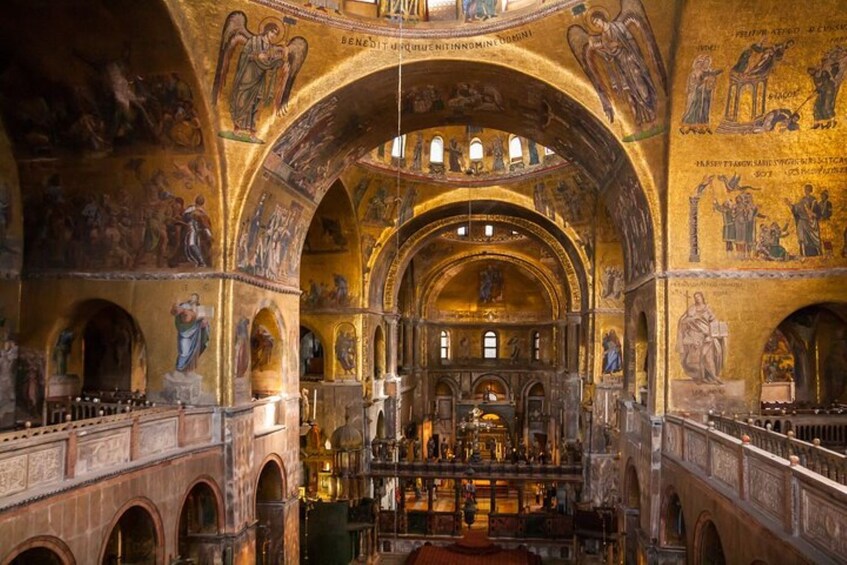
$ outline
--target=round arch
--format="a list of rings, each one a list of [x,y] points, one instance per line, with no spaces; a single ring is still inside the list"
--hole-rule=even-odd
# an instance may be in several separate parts
[[[638,511],[641,507],[641,491],[639,477],[635,466],[631,458],[627,463],[624,480],[624,500],[627,508]]]
[[[254,314],[250,326],[250,376],[252,397],[264,397],[278,394],[283,388],[282,378],[284,363],[285,348],[284,339],[286,335],[285,329],[278,311],[273,305],[264,305]]]
[[[186,490],[181,501],[179,519],[177,523],[176,539],[179,555],[193,559],[198,563],[211,560],[214,553],[219,547],[215,540],[210,540],[208,535],[219,533],[222,525],[221,521],[224,515],[223,498],[220,489],[214,479],[206,474],[194,480]]]
[[[71,550],[61,539],[51,536],[37,536],[28,539],[17,545],[1,563],[5,565],[27,565],[35,562],[45,565],[75,565],[76,561]]]
[[[487,373],[480,375],[472,381],[472,388],[474,396],[480,395],[484,395],[485,391],[479,388],[488,383],[496,383],[499,387],[499,389],[507,396],[502,400],[507,401],[512,401],[515,397],[512,388],[506,379],[499,375],[492,373]]]
[[[660,530],[660,544],[663,546],[684,547],[687,545],[684,513],[680,497],[673,486],[668,486],[664,492],[661,509]]]
[[[165,553],[165,534],[161,515],[154,503],[146,497],[136,497],[126,502],[116,513],[106,530],[108,533],[102,543],[99,562],[105,564],[110,563],[111,556],[115,555],[124,560],[131,558],[137,559],[152,558],[154,563],[159,564],[164,563]],[[124,531],[128,531],[134,534],[128,541],[124,536]],[[143,536],[140,540],[133,540],[141,529]]]
[[[457,215],[453,214],[443,218],[437,218],[436,214],[452,211],[440,208],[416,219],[415,223],[422,223],[420,229],[409,235],[395,256],[392,246],[383,244],[383,252],[376,258],[372,260],[372,273],[385,273],[384,277],[376,276],[371,278],[373,284],[382,286],[371,287],[371,302],[380,298],[385,311],[392,311],[398,303],[401,277],[414,255],[435,237],[454,226],[468,222],[468,214]],[[567,284],[559,310],[578,310],[585,306],[584,301],[587,296],[587,279],[583,266],[588,264],[587,258],[574,243],[574,239],[566,237],[564,242],[555,236],[548,220],[532,211],[530,213],[533,220],[506,215],[502,212],[510,211],[517,213],[508,206],[497,203],[505,208],[495,215],[477,216],[478,222],[487,219],[512,225],[530,234],[544,244],[551,252],[566,275]],[[485,202],[485,206],[493,206],[495,203]]]
[[[121,394],[120,400],[134,391],[143,394],[147,387],[147,365],[145,336],[135,318],[122,306],[106,299],[94,298],[72,304],[65,310],[65,314],[55,321],[46,337],[47,374],[66,376],[67,385],[60,391],[45,390],[45,396],[74,396],[86,391],[99,396],[108,395],[117,389]]]
[[[562,302],[556,290],[555,277],[550,273],[543,269],[538,268],[529,261],[504,254],[490,253],[479,251],[452,256],[446,261],[432,268],[432,275],[422,282],[421,302],[425,311],[421,313],[425,316],[430,314],[434,308],[434,303],[440,293],[451,281],[454,276],[469,265],[474,263],[495,261],[517,266],[529,273],[535,279],[545,292],[545,300],[550,309],[550,319],[556,319],[563,314]]]
[[[708,511],[704,511],[699,516],[695,530],[694,541],[695,554],[694,555],[694,565],[725,565],[727,562],[724,552],[720,534],[714,521],[711,515]]]
[[[569,85],[555,86],[527,73],[499,64],[445,59],[414,62],[403,65],[404,87],[410,92],[417,87],[449,92],[455,85],[455,76],[477,83],[500,110],[474,109],[455,115],[449,109],[404,115],[403,132],[439,127],[450,118],[454,122],[506,131],[530,138],[577,163],[595,183],[603,183],[602,195],[616,224],[622,227],[628,280],[635,279],[649,272],[661,255],[661,242],[654,237],[654,224],[659,219],[657,198],[648,168],[639,163],[637,171],[633,164],[643,159],[642,148],[620,143],[610,129],[578,100],[591,91],[575,88],[576,96],[567,92]],[[385,85],[394,83],[399,69],[391,65],[363,75],[360,68],[356,78],[325,95],[290,121],[267,151],[260,166],[255,167],[253,180],[243,183],[250,188],[240,213],[241,220],[249,217],[261,186],[267,185],[267,179],[280,179],[274,184],[290,187],[289,193],[300,201],[306,216],[297,221],[308,226],[312,211],[342,170],[369,150],[396,136],[396,93]],[[341,114],[354,109],[359,119],[355,132],[343,126],[347,122]],[[301,249],[304,237],[300,233],[290,248]],[[299,270],[294,266],[287,274],[296,278]],[[361,100],[362,91],[372,92],[372,96]],[[652,191],[642,189],[641,176]],[[585,82],[584,77],[575,77],[575,83]],[[495,75],[497,86],[489,84]],[[593,98],[589,106],[597,106]]]
[[[327,357],[327,348],[331,342],[327,341],[324,335],[311,324],[301,318],[300,322],[300,326],[298,350],[299,357],[298,361],[299,373],[301,379],[308,376],[312,378],[320,376],[320,380],[325,378],[327,369],[325,361]]]
[[[257,522],[256,531],[256,563],[261,565],[284,562],[285,547],[284,546],[286,499],[287,493],[286,479],[283,462],[275,455],[271,455],[263,461],[257,476],[255,492],[255,514]]]
[[[760,342],[762,376],[761,374],[760,402],[787,402],[796,400],[816,404],[829,404],[833,402],[847,402],[847,384],[838,376],[847,371],[847,303],[835,302],[813,302],[786,313]],[[773,341],[779,331],[785,339],[783,345]],[[789,400],[787,396],[792,390],[795,396]]]

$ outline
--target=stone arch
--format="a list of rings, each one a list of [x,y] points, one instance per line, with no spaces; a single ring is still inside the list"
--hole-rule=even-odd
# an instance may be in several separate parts
[[[722,544],[721,537],[716,525],[708,511],[705,511],[700,514],[695,528],[694,539],[694,565],[724,565],[727,563]]]
[[[251,323],[249,336],[250,346],[250,376],[252,397],[263,397],[277,394],[281,392],[284,384],[282,380],[286,348],[284,341],[286,334],[282,319],[275,307],[263,306],[254,316]]]
[[[825,303],[816,302],[802,306],[785,315],[761,344],[762,366],[760,402],[789,402],[794,400],[818,404],[847,401],[847,329],[847,304],[831,302]],[[790,364],[791,374],[789,383],[784,377],[778,376],[769,383],[767,363],[771,365],[780,359],[783,366]],[[788,351],[768,351],[774,347],[773,339],[777,331],[784,336]],[[788,398],[791,391],[795,392],[795,398]]]
[[[448,213],[452,211],[437,209],[413,221],[423,225],[405,240],[395,257],[393,246],[386,242],[380,255],[371,261],[372,272],[371,303],[380,299],[382,307],[387,311],[392,311],[397,307],[401,278],[412,257],[434,237],[454,225],[468,222],[468,214],[452,214],[442,218],[433,217],[435,213]],[[573,242],[577,236],[565,237],[563,241],[553,235],[551,226],[541,227],[537,224],[546,225],[549,221],[532,211],[534,221],[505,215],[507,207],[498,214],[486,215],[488,219],[510,224],[533,235],[547,246],[566,274],[567,284],[558,308],[561,312],[565,310],[576,311],[584,307],[588,295],[586,274],[583,266],[588,263],[586,256],[578,251]],[[495,203],[485,202],[486,207],[494,206]],[[378,275],[384,272],[384,277]]]
[[[636,510],[640,510],[641,504],[641,492],[640,483],[636,467],[631,459],[627,463],[625,470],[624,485],[624,500],[626,507]]]
[[[146,348],[144,336],[135,318],[121,306],[108,300],[96,298],[78,302],[67,310],[67,314],[55,322],[46,342],[47,361],[46,366],[48,376],[67,375],[79,375],[79,391],[110,391],[114,390],[146,392],[147,381]],[[86,383],[86,376],[94,371],[91,387]]]
[[[544,291],[546,301],[549,306],[551,319],[555,319],[562,314],[565,306],[560,298],[557,288],[559,287],[553,275],[545,270],[537,267],[530,262],[504,254],[488,253],[484,251],[479,251],[452,256],[448,260],[432,269],[433,276],[422,283],[421,300],[424,310],[421,314],[428,315],[434,307],[434,302],[437,298],[439,293],[451,280],[453,276],[472,263],[495,261],[515,265],[527,272],[537,281]]]
[[[480,375],[472,381],[473,396],[483,395],[485,391],[479,387],[488,383],[493,383],[497,385],[500,391],[507,396],[503,400],[509,401],[514,400],[515,396],[511,386],[505,378],[497,374],[491,373],[487,373]]]
[[[3,565],[28,565],[32,563],[37,563],[45,565],[75,565],[76,561],[71,550],[62,539],[51,536],[35,536],[17,545],[2,562]]]
[[[197,563],[211,560],[213,554],[220,551],[218,539],[210,538],[210,534],[216,534],[220,532],[224,513],[223,498],[220,489],[214,479],[208,476],[204,475],[194,481],[186,490],[181,503],[176,535],[178,551],[179,555],[185,558],[193,558]]]
[[[331,345],[329,341],[326,340],[324,335],[311,324],[301,320],[299,334],[300,338],[298,351],[299,357],[299,374],[301,379],[308,375],[316,376],[320,375],[320,380],[326,379],[327,369],[326,363],[327,355],[327,347]],[[312,337],[317,338],[317,342]],[[318,361],[309,361],[313,359]]]
[[[652,192],[652,177],[640,163],[637,170],[630,159],[643,159],[642,149],[621,144],[606,125],[567,91],[568,85],[555,86],[527,73],[496,64],[444,59],[403,64],[404,88],[426,87],[449,90],[457,75],[484,85],[497,99],[502,111],[492,112],[474,111],[452,118],[456,121],[523,135],[574,159],[602,191],[607,206],[616,224],[622,227],[628,279],[635,279],[652,271],[662,243],[654,237],[654,223],[659,221],[657,198]],[[321,98],[293,119],[268,150],[252,181],[245,183],[250,189],[240,214],[245,219],[264,188],[277,187],[297,199],[302,210],[312,210],[344,168],[368,150],[397,135],[396,123],[387,117],[396,109],[396,93],[384,85],[393,83],[398,69],[392,65],[358,77]],[[446,107],[443,112],[409,113],[403,124],[404,132],[436,127],[444,123],[450,113]],[[343,130],[344,119],[338,119],[339,111],[355,107],[361,122],[355,132]],[[303,238],[299,236],[290,242],[289,248],[300,249]],[[497,87],[485,85],[495,73],[498,78]],[[358,101],[361,91],[371,91],[374,95]],[[299,274],[295,265],[287,274],[295,278]],[[650,193],[643,189],[639,176],[643,176]],[[309,225],[310,218],[299,218],[298,223]]]
[[[673,486],[668,486],[664,492],[661,509],[660,528],[660,544],[663,546],[686,547],[687,543],[686,532],[683,507],[679,496],[676,490]]]
[[[128,501],[117,511],[109,526],[106,530],[107,534],[103,541],[99,562],[105,565],[111,562],[112,556],[116,556],[121,560],[136,559],[153,559],[153,563],[164,563],[165,553],[165,538],[162,517],[154,503],[148,499],[141,496]],[[124,533],[126,530],[136,535],[127,539]],[[141,529],[143,535],[137,535]]]
[[[385,333],[381,324],[377,324],[374,330],[373,339],[373,363],[374,379],[381,379],[385,377],[387,366]]]
[[[257,521],[256,532],[256,564],[266,564],[284,562],[285,547],[284,547],[286,499],[287,493],[285,471],[281,460],[276,455],[271,455],[263,463],[257,476],[255,492],[255,516]]]

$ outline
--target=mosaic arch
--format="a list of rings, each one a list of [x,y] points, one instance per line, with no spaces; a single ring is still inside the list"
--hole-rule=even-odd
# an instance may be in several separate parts
[[[492,213],[484,216],[471,216],[472,222],[496,221],[511,225],[542,243],[556,259],[567,280],[566,292],[563,297],[564,307],[573,310],[585,307],[588,294],[586,266],[587,260],[571,239],[544,218],[530,211],[507,203],[484,201],[477,201],[476,205]],[[466,203],[459,203],[434,210],[420,216],[401,228],[400,238],[403,243],[397,260],[392,246],[385,245],[373,268],[372,304],[381,296],[386,310],[391,310],[396,303],[400,280],[410,260],[430,241],[447,230],[468,220]],[[378,286],[384,280],[384,285]]]
[[[421,89],[434,90],[444,103],[427,111],[415,112],[413,106],[403,112],[403,131],[415,131],[449,123],[471,125],[511,132],[534,140],[576,164],[594,184],[603,187],[603,198],[615,224],[621,226],[627,277],[633,279],[653,271],[655,263],[654,213],[623,148],[597,119],[581,105],[546,83],[522,73],[496,65],[455,61],[431,61],[403,65],[403,93],[412,97]],[[282,244],[295,253],[301,249],[314,210],[338,175],[372,149],[396,135],[397,69],[389,68],[365,76],[336,90],[304,111],[273,143],[252,183],[241,213],[239,248],[252,239],[252,226],[263,224],[257,209],[266,207],[270,198],[291,210],[289,217],[276,220],[285,224],[286,240]],[[273,278],[282,283],[296,281],[299,271],[297,260],[291,260]],[[465,102],[455,81],[457,76],[483,94],[474,103]],[[371,92],[374,96],[362,97],[360,92]]]

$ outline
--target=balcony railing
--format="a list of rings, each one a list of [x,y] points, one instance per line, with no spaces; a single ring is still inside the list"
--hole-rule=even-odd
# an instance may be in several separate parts
[[[802,464],[804,459],[813,468],[822,457],[827,462],[822,468],[842,465],[837,453],[832,458],[821,448],[743,423],[725,419],[716,419],[708,425],[681,417],[666,416],[663,427],[662,454],[682,466],[722,495],[735,501],[758,519],[761,524],[794,543],[815,562],[842,562],[847,552],[847,536],[843,535],[847,505],[847,487]]]
[[[0,509],[17,504],[29,498],[35,489],[44,495],[88,481],[137,464],[142,464],[173,456],[220,442],[220,426],[215,424],[216,408],[203,408],[161,407],[82,420],[0,434]]]
[[[795,456],[799,458],[799,464],[808,469],[842,485],[847,485],[847,456],[822,447],[819,440],[813,439],[812,443],[798,439],[794,435],[793,431],[784,434],[743,421],[716,415],[710,415],[709,420],[714,423],[715,429],[739,439],[745,436],[749,439],[749,443],[761,449],[785,459]],[[769,417],[760,416],[758,421],[767,421]]]

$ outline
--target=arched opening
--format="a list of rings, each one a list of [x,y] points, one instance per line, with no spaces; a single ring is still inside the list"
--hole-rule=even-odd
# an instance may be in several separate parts
[[[705,519],[701,524],[698,531],[697,547],[695,565],[726,565],[726,560],[723,550],[720,536],[714,523],[709,519]]]
[[[282,341],[282,332],[272,311],[266,308],[259,311],[253,320],[250,333],[251,383],[252,395],[255,399],[278,394],[282,389],[282,353],[284,349]]]
[[[524,412],[524,416],[526,435],[531,450],[536,452],[545,453],[549,453],[552,447],[549,443],[548,438],[548,434],[547,419],[545,415],[546,406],[545,405],[545,391],[543,386],[540,382],[536,382],[527,390],[525,399]]]
[[[474,387],[474,399],[486,402],[502,402],[511,400],[511,394],[505,382],[500,378],[492,376],[488,376],[478,380]]]
[[[386,428],[384,411],[380,410],[377,417],[376,426],[376,439],[382,440],[386,438]]]
[[[12,550],[4,560],[0,561],[4,565],[75,565],[76,561],[69,547],[60,539],[50,536],[37,536],[28,539]]]
[[[686,543],[686,533],[684,517],[681,502],[677,493],[671,489],[666,493],[664,503],[664,509],[662,519],[662,535],[661,542],[663,546],[681,547],[685,547]]]
[[[499,338],[498,333],[492,330],[484,331],[482,342],[482,355],[483,359],[497,359],[499,356]]]
[[[59,555],[49,548],[41,547],[38,547],[26,550],[19,554],[9,562],[9,565],[65,565],[65,563]]]
[[[373,344],[373,379],[381,379],[385,377],[386,371],[386,346],[384,333],[381,326],[377,326],[374,333]]]
[[[441,170],[443,173],[444,153],[444,144],[442,136],[436,136],[432,138],[430,146],[430,165],[441,165]]]
[[[66,320],[59,325],[50,341],[50,353],[47,366],[48,376],[44,395],[47,407],[47,422],[55,424],[63,421],[69,416],[74,420],[121,413],[133,406],[144,405],[146,398],[147,380],[146,345],[140,329],[130,314],[116,304],[103,300],[90,300],[77,305]],[[37,404],[38,391],[29,385],[28,380],[19,392],[25,404]]]
[[[626,563],[638,563],[638,533],[640,525],[640,515],[641,493],[637,471],[631,461],[627,465],[624,478],[624,505],[622,517],[623,521],[622,529],[625,533],[625,545],[624,547]]]
[[[512,135],[509,138],[509,153],[510,169],[513,170],[517,168],[523,167],[523,150],[520,136]]]
[[[647,404],[647,397],[649,382],[650,363],[649,354],[649,334],[647,318],[645,312],[640,312],[638,319],[635,347],[635,369],[634,380],[630,392],[643,404]]]
[[[83,392],[99,393],[101,391],[133,391],[132,368],[133,339],[137,333],[132,319],[126,311],[116,305],[105,305],[94,314],[86,323],[83,332]]]
[[[318,335],[308,328],[301,326],[300,331],[300,345],[299,349],[300,359],[300,377],[309,380],[321,380],[324,375],[324,348]]]
[[[451,344],[450,333],[446,330],[441,330],[439,333],[439,359],[442,361],[446,361],[451,359]]]
[[[762,354],[762,402],[796,402],[805,405],[824,405],[847,402],[847,320],[847,307],[842,304],[822,304],[805,307],[792,313],[781,322],[769,337]]]
[[[107,565],[122,563],[130,563],[144,565],[153,565],[159,562],[159,552],[160,542],[158,538],[156,525],[153,518],[146,508],[137,505],[131,507],[123,513],[109,535],[103,555],[102,564]]]
[[[186,497],[180,514],[178,536],[178,542],[179,554],[182,558],[193,559],[195,563],[211,563],[221,551],[220,541],[218,535],[220,525],[218,512],[219,502],[215,492],[209,484],[204,482],[200,482],[193,486]]]
[[[284,562],[284,512],[285,508],[283,500],[285,491],[282,470],[276,461],[268,461],[263,467],[259,477],[256,493],[256,565],[268,565]]]

